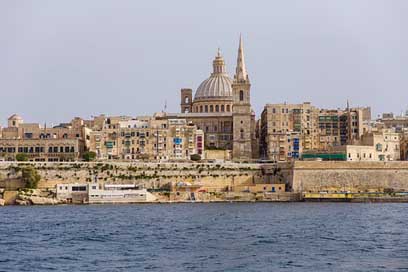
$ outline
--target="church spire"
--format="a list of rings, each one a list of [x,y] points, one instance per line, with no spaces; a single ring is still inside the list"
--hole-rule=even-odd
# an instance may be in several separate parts
[[[240,82],[241,81],[249,81],[248,75],[246,70],[244,54],[243,43],[242,35],[240,35],[240,39],[239,43],[238,54],[237,60],[236,73],[234,77],[236,81]]]

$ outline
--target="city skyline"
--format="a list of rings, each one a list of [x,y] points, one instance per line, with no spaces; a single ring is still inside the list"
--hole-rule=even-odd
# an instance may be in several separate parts
[[[2,99],[14,103],[3,103],[0,113],[2,126],[11,114],[18,113],[29,122],[57,123],[71,120],[75,116],[88,117],[102,113],[109,115],[150,115],[163,109],[166,102],[168,112],[179,112],[179,98],[176,94],[182,88],[192,88],[194,92],[202,80],[210,75],[211,63],[219,46],[226,61],[228,75],[234,75],[236,44],[241,32],[245,41],[247,66],[252,86],[252,103],[258,119],[265,103],[301,103],[307,100],[322,108],[345,108],[347,99],[351,101],[351,106],[372,106],[374,119],[379,113],[392,111],[397,114],[405,110],[408,95],[405,91],[408,82],[403,73],[408,63],[404,49],[408,43],[403,34],[405,20],[401,11],[406,4],[402,1],[396,1],[383,7],[384,1],[345,1],[329,4],[322,1],[307,4],[299,1],[295,5],[280,3],[253,5],[245,2],[231,3],[200,3],[194,6],[184,1],[170,4],[157,2],[138,4],[124,1],[120,7],[106,1],[81,3],[81,10],[78,3],[49,3],[46,9],[27,2],[2,2],[0,25],[5,42],[0,43],[0,56],[5,62],[0,67],[0,86]]]

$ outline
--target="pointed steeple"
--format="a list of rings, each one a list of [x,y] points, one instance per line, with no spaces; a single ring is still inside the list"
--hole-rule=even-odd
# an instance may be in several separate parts
[[[234,78],[236,81],[240,82],[245,81],[249,81],[248,75],[246,70],[244,54],[243,43],[242,35],[240,35],[240,38],[238,52],[237,61],[236,72]]]

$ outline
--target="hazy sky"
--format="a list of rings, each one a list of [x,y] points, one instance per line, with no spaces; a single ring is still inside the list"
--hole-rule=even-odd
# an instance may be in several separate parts
[[[265,103],[299,103],[307,100],[320,107],[333,108],[344,107],[348,98],[353,106],[372,106],[374,115],[389,111],[399,113],[408,107],[408,0],[339,0],[221,1],[194,1],[190,0],[156,1],[112,0],[26,1],[4,0],[0,4],[0,124],[5,124],[8,115],[19,113],[27,122],[54,123],[68,121],[75,116],[88,117],[102,113],[113,115],[140,115],[162,110],[166,99],[169,112],[179,112],[179,89],[187,87],[194,89],[210,74],[217,47],[220,47],[227,64],[227,70],[232,77],[235,67],[239,33],[243,33],[247,67],[252,85],[252,104],[258,117]]]

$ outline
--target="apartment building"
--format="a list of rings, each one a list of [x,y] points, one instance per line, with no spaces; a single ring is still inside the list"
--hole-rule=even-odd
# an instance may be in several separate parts
[[[260,154],[262,158],[279,161],[284,161],[299,158],[299,153],[303,150],[311,150],[317,148],[319,144],[318,137],[318,125],[317,118],[319,110],[308,102],[301,104],[267,104],[262,112],[260,126]]]
[[[113,119],[107,118],[107,122],[102,130],[91,132],[90,151],[94,151],[97,155],[97,159],[148,160],[188,160],[192,154],[204,155],[204,133],[195,126],[184,119],[169,119],[163,118],[164,112],[151,117],[123,118],[117,118]]]

